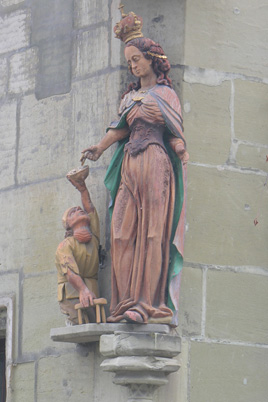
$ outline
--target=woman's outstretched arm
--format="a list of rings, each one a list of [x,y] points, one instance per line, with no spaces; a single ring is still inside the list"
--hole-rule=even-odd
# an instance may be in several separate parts
[[[82,164],[84,163],[86,159],[91,159],[89,160],[95,161],[99,159],[103,152],[113,144],[116,142],[121,140],[128,136],[129,132],[129,128],[128,126],[121,129],[109,129],[106,134],[99,143],[99,144],[91,146],[88,148],[82,151],[82,156],[80,160]]]

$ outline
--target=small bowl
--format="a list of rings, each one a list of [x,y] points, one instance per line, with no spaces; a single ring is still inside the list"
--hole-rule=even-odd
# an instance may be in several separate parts
[[[73,180],[77,180],[81,179],[84,180],[88,177],[89,173],[89,166],[87,165],[85,165],[72,170],[68,172],[66,176],[68,180],[72,179]]]

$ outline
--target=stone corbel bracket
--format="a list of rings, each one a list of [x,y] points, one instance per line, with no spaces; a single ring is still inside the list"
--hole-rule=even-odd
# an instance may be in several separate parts
[[[168,383],[167,377],[170,373],[175,372],[180,368],[179,362],[173,358],[181,352],[181,341],[179,337],[161,333],[123,332],[116,332],[113,334],[100,336],[100,352],[106,359],[100,364],[104,371],[114,372],[115,374],[113,381],[116,384],[129,387],[130,395],[128,402],[137,401],[154,401],[155,390],[160,386]]]

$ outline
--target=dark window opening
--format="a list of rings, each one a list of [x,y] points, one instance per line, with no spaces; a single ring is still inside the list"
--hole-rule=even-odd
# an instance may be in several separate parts
[[[0,340],[0,402],[5,402],[6,400],[6,382],[5,371],[6,367],[5,352],[5,339],[3,338],[1,339]]]

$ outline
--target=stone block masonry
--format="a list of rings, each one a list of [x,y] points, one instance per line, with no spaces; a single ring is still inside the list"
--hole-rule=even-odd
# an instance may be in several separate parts
[[[76,76],[79,77],[94,73],[99,70],[107,67],[108,63],[109,54],[108,47],[108,31],[107,26],[102,26],[92,30],[84,32],[79,36],[78,41],[77,63],[76,68]]]
[[[180,393],[187,402],[212,401],[267,401],[267,382],[262,374],[267,372],[267,350],[268,346],[267,329],[268,259],[267,238],[268,234],[267,185],[268,164],[265,159],[268,153],[267,121],[268,99],[268,73],[264,62],[267,46],[264,42],[264,20],[268,15],[268,7],[259,2],[252,4],[248,2],[234,4],[230,1],[215,4],[208,0],[202,3],[202,7],[194,0],[186,3],[185,60],[182,92],[183,96],[184,123],[189,152],[187,228],[185,257],[186,261],[183,274],[183,283],[188,282],[194,268],[197,272],[189,288],[201,287],[200,318],[196,305],[193,310],[183,305],[189,297],[182,289],[182,323],[189,332],[184,334],[187,350],[182,349],[182,359],[187,368],[187,384],[182,381]],[[202,272],[202,285],[196,280]],[[166,392],[178,392],[175,386]],[[255,227],[254,219],[258,216],[259,223]],[[202,325],[199,332],[199,316]]]
[[[268,283],[268,276],[263,276],[255,274],[243,273],[225,272],[209,270],[207,274],[207,306],[206,335],[210,338],[218,338],[251,343],[264,344],[268,344],[268,322],[262,318],[268,314],[268,295],[267,291]]]
[[[5,95],[7,88],[8,75],[7,72],[8,65],[7,60],[6,58],[0,58],[0,98]]]
[[[30,40],[30,13],[26,10],[19,10],[9,14],[0,15],[0,39],[1,37],[0,46],[0,55],[10,52],[19,50],[20,49],[29,46]]]
[[[17,367],[14,373],[14,383],[16,383],[16,386],[17,392],[14,397],[14,402],[22,402],[20,401],[34,402],[34,389],[32,385],[33,385],[35,378],[35,362],[31,362],[26,364],[20,365]]]
[[[71,121],[72,109],[70,94],[62,97],[51,97],[38,102],[34,95],[27,96],[21,101],[20,122],[20,135],[18,159],[18,183],[20,184],[56,176],[63,175],[68,170],[71,163],[70,157],[73,144],[73,139]],[[63,162],[60,157],[62,154],[66,155]],[[36,124],[31,124],[33,120]]]
[[[107,0],[91,0],[90,2],[87,0],[74,0],[74,26],[79,29],[101,23],[104,21],[108,21],[109,17],[109,9],[107,6]],[[90,49],[93,50],[95,49]]]
[[[246,172],[241,169],[231,169],[215,166],[190,163],[188,173],[189,177],[188,188],[188,208],[187,213],[188,231],[186,237],[185,259],[191,264],[200,262],[217,267],[218,265],[227,266],[255,266],[267,269],[267,210],[267,194],[264,185],[266,178],[264,172]],[[260,210],[261,225],[254,226],[254,220]]]
[[[54,95],[66,93],[70,92],[71,86],[72,50],[73,8],[73,0],[46,0],[45,2],[40,0],[31,1],[32,15],[32,45],[38,46],[39,50],[39,69],[37,77],[36,94],[37,98],[40,99]]]
[[[16,122],[17,104],[15,100],[11,100],[4,103],[0,108],[0,121],[1,139],[2,145],[0,149],[0,165],[1,173],[3,178],[1,181],[1,188],[14,185],[14,174],[16,163]]]
[[[0,246],[0,273],[1,277],[0,294],[14,293],[16,301],[14,320],[14,350],[11,374],[12,398],[6,402],[61,400],[80,401],[97,400],[97,394],[102,393],[103,383],[93,381],[96,377],[94,360],[100,358],[93,347],[90,353],[85,347],[78,351],[70,346],[55,345],[49,339],[50,327],[65,326],[65,318],[60,312],[57,301],[57,282],[54,261],[56,246],[65,237],[60,218],[67,207],[80,204],[80,198],[65,177],[67,171],[79,165],[80,151],[102,137],[108,124],[116,116],[120,89],[120,56],[118,52],[112,55],[111,38],[111,1],[105,2],[97,9],[99,2],[47,1],[32,1],[0,0],[0,164],[1,172],[0,187],[1,221]],[[103,183],[104,174],[111,155],[112,149],[97,165],[92,164],[87,184],[100,217],[102,246],[108,245],[109,229],[107,211],[108,198]],[[94,54],[92,69],[87,52],[92,50]],[[115,400],[119,400],[116,387],[111,385]],[[109,272],[107,267],[104,280],[108,283]],[[105,47],[100,55],[99,48],[103,43]],[[76,67],[85,64],[77,73]],[[111,68],[111,58],[115,64]],[[82,51],[83,59],[78,58]],[[111,392],[106,395],[109,401]]]
[[[267,368],[268,349],[254,348],[241,345],[238,346],[215,344],[193,343],[191,347],[191,373],[192,377],[191,384],[191,400],[196,401],[200,401],[235,402],[239,400],[249,402],[256,400],[259,402],[265,402],[267,399],[268,386],[267,388]]]
[[[253,3],[251,0],[247,0],[235,3],[231,0],[215,3],[211,0],[204,0],[202,3],[202,9],[199,5],[199,0],[188,0],[186,10],[187,16],[185,30],[185,64],[203,68],[209,68],[221,71],[236,73],[240,73],[250,76],[262,78],[267,78],[268,74],[267,57],[268,46],[266,29],[267,27],[267,5],[258,0]]]
[[[10,93],[19,93],[31,91],[35,90],[37,71],[38,73],[38,60],[39,62],[38,53],[38,49],[33,47],[22,52],[17,53],[10,57],[10,66],[9,89]]]
[[[24,0],[1,0],[0,3],[0,5],[4,7],[8,7],[19,4],[20,3],[24,2]]]

